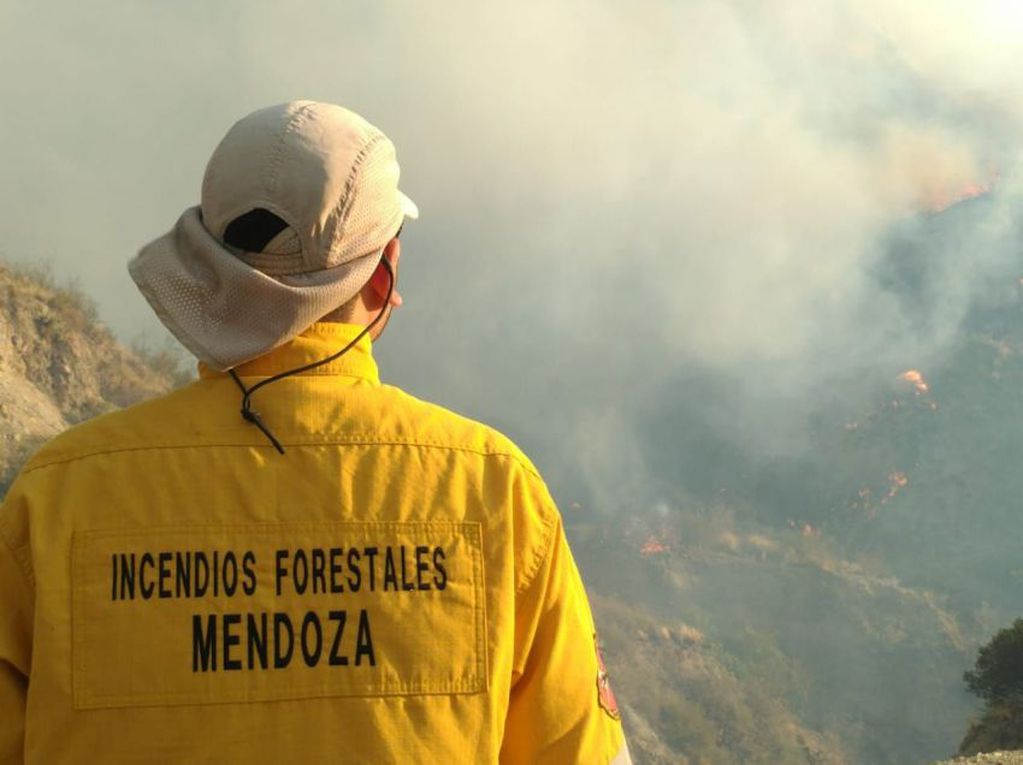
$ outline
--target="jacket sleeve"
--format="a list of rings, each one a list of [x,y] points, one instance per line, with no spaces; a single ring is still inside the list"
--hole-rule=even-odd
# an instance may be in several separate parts
[[[34,589],[27,559],[27,545],[20,545],[17,535],[10,525],[14,502],[8,496],[8,502],[0,507],[0,763],[21,763],[23,759],[26,698],[31,659],[31,629],[34,607]]]
[[[501,754],[502,764],[521,763],[582,763],[626,765],[629,761],[616,706],[608,688],[596,642],[597,638],[589,603],[556,510],[551,509],[555,519],[543,560],[529,583],[517,594],[515,656],[510,701]]]

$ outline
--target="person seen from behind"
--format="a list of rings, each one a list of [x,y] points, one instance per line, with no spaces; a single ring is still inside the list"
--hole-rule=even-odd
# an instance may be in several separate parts
[[[354,112],[326,103],[296,101],[253,112],[233,125],[208,161],[199,205],[184,211],[172,231],[143,248],[128,269],[163,324],[200,360],[198,381],[164,396],[81,424],[49,442],[26,464],[0,509],[0,761],[33,763],[225,761],[395,763],[630,763],[618,711],[602,662],[591,611],[554,502],[530,459],[500,433],[381,383],[371,349],[402,300],[397,287],[403,222],[419,212],[399,189],[395,149],[386,136]]]

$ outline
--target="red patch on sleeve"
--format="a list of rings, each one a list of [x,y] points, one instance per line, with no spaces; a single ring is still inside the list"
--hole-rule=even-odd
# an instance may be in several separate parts
[[[598,671],[596,683],[599,706],[610,716],[616,720],[620,720],[620,715],[616,699],[613,691],[610,686],[609,677],[596,633],[594,636],[595,647],[598,663]]]

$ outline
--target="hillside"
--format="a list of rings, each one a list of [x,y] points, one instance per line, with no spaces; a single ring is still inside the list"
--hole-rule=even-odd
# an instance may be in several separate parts
[[[1023,709],[1018,704],[1002,703],[989,705],[982,717],[971,725],[960,745],[960,754],[966,755],[1003,750],[1021,750],[1020,760],[1023,761]]]
[[[57,287],[41,274],[27,275],[0,264],[0,497],[4,493],[17,468],[39,444],[68,426],[115,407],[122,407],[164,391],[172,385],[172,374],[158,371],[137,354],[123,347],[99,321],[89,300],[70,288]]]
[[[612,533],[591,518],[575,519],[584,575],[599,593],[613,593],[670,630],[681,621],[704,634],[703,646],[748,689],[761,682],[803,729],[837,745],[817,760],[899,765],[944,759],[954,754],[981,706],[965,689],[962,674],[995,631],[1023,614],[1019,460],[1023,419],[1023,284],[1015,256],[984,275],[983,291],[940,347],[867,363],[860,374],[835,375],[822,390],[805,391],[795,404],[695,367],[668,381],[639,419],[646,496],[633,507],[602,507],[596,498],[594,515],[618,526]],[[960,268],[972,216],[984,217],[987,201],[980,199],[907,226],[913,236],[895,237],[877,282],[916,324],[941,321],[943,307],[930,298],[937,281],[979,279]],[[682,728],[705,719],[720,741],[731,741],[728,755],[713,753],[714,762],[758,761],[733,745],[760,728],[755,720],[721,714],[716,695],[691,691]],[[648,727],[657,730],[658,708],[648,701],[653,674],[630,695]],[[971,739],[983,748],[1017,746],[1003,737],[977,735],[996,728],[980,726]],[[742,438],[777,431],[779,444],[749,448]],[[620,646],[630,672],[641,665],[635,640]],[[705,743],[679,750],[695,761],[714,748]],[[758,734],[762,753],[776,744]],[[762,706],[754,712],[763,720],[771,711]],[[774,761],[804,762],[788,754]],[[571,490],[585,498],[584,485]]]
[[[691,762],[839,762],[900,765],[938,760],[955,753],[980,705],[965,689],[961,673],[972,665],[978,647],[1021,613],[1017,445],[1023,426],[1023,315],[1018,305],[978,315],[942,361],[915,378],[898,375],[858,403],[858,411],[843,409],[819,418],[808,450],[782,459],[756,460],[701,430],[684,409],[658,413],[649,462],[665,465],[656,488],[664,500],[661,514],[626,513],[613,531],[582,514],[568,518],[578,545],[583,573],[593,591],[629,605],[634,615],[626,619],[599,599],[610,660],[629,668],[619,681],[633,717],[644,762],[672,762],[659,754],[665,745]],[[970,733],[970,752],[1020,746],[987,720]],[[684,655],[657,634],[680,634],[700,634]],[[631,624],[645,619],[657,625],[650,640],[635,639]],[[708,453],[714,464],[679,477],[679,466],[698,462]],[[694,656],[716,682],[693,683]],[[657,695],[675,687],[675,701]]]
[[[594,599],[609,661],[622,669],[614,676],[641,762],[875,764],[924,762],[954,751],[974,704],[962,688],[961,673],[972,648],[969,626],[943,607],[936,594],[907,587],[890,575],[841,558],[825,538],[800,528],[779,533],[721,507],[702,514],[681,514],[653,528],[624,528],[619,541],[600,541],[597,526],[571,525],[583,573]]]

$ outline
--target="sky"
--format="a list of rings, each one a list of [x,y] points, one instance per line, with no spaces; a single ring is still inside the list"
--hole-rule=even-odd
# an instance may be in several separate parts
[[[183,209],[196,203],[205,161],[230,124],[252,109],[296,98],[324,99],[355,109],[387,133],[398,147],[403,188],[420,206],[421,219],[403,233],[402,306],[378,348],[385,379],[507,431],[560,480],[586,482],[609,508],[636,494],[644,476],[642,420],[686,391],[684,380],[696,370],[734,390],[734,397],[706,412],[713,428],[756,451],[799,450],[804,423],[827,392],[851,380],[889,380],[904,369],[940,364],[969,308],[1022,266],[1013,238],[1023,117],[1023,11],[1007,0],[769,0],[676,0],[519,2],[301,2],[157,0],[46,3],[0,0],[0,137],[6,149],[0,178],[1,258],[48,267],[95,298],[104,321],[122,338],[162,342],[161,329],[127,275],[125,264],[143,244],[169,230]],[[990,190],[986,212],[935,252],[926,309],[909,308],[878,281],[894,228],[910,239],[927,216],[963,197]]]

